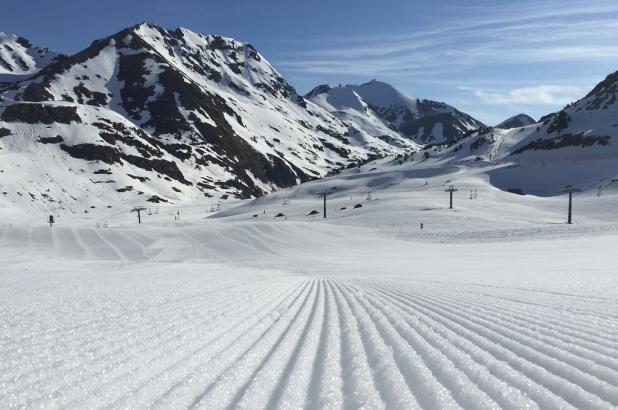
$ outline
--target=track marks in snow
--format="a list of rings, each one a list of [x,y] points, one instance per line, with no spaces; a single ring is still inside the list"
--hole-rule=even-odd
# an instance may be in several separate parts
[[[385,295],[385,299],[405,309],[407,313],[418,319],[425,321],[436,330],[452,329],[452,337],[467,339],[481,351],[493,354],[494,360],[508,363],[516,374],[511,376],[509,383],[514,386],[523,384],[528,385],[528,378],[539,385],[532,390],[524,388],[525,392],[532,397],[536,396],[540,406],[544,408],[560,408],[567,402],[576,407],[593,408],[610,408],[617,403],[614,396],[615,386],[604,382],[599,378],[603,373],[601,368],[597,369],[598,374],[592,375],[588,374],[534,348],[539,346],[536,340],[501,327],[486,319],[480,311],[476,313],[462,311],[454,301],[454,306],[445,301],[433,299],[432,292],[440,293],[440,289],[419,291],[401,291],[401,285],[391,288],[382,284],[369,285],[369,288]],[[555,356],[563,352],[559,349],[555,348]]]
[[[33,303],[29,305],[0,305],[2,314],[11,319],[3,325],[0,375],[0,401],[10,408],[30,407],[67,408],[191,407],[196,408],[399,408],[404,409],[491,408],[577,408],[608,409],[618,407],[618,335],[610,322],[617,313],[614,304],[595,304],[583,297],[514,289],[400,279],[364,279],[340,277],[309,277],[300,275],[228,274],[162,275],[152,282],[126,275],[88,282],[88,276],[75,277],[52,293],[53,283],[22,289]],[[157,239],[119,231],[112,234],[89,230],[56,230],[78,247],[76,252],[94,258],[139,261],[140,250]],[[16,234],[11,240],[35,247],[47,242],[49,232],[38,228],[25,235]],[[72,287],[82,286],[89,292],[76,292]],[[141,284],[133,289],[123,282]],[[10,227],[3,227],[3,233],[13,233]]]

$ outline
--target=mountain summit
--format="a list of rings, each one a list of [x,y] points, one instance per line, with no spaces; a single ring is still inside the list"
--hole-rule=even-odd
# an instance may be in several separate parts
[[[484,126],[481,122],[449,105],[441,102],[411,97],[387,83],[374,80],[360,85],[332,86],[322,85],[316,87],[304,96],[344,121],[349,120],[351,110],[360,112],[361,116],[377,117],[384,128],[394,131],[396,135],[407,138],[419,144],[453,142],[464,136],[468,131],[480,128]],[[357,97],[342,99],[342,95],[351,95],[351,91]]]
[[[531,117],[527,115],[522,113],[509,118],[494,127],[499,128],[506,129],[522,127],[536,123],[536,121]]]

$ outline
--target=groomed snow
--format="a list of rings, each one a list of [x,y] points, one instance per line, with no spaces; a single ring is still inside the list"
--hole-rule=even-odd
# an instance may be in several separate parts
[[[575,225],[565,225],[566,198],[512,195],[490,186],[486,175],[462,166],[395,171],[380,162],[334,177],[279,192],[254,201],[228,205],[212,216],[208,206],[160,207],[138,225],[134,214],[116,209],[108,215],[61,214],[53,228],[43,225],[47,214],[2,207],[0,234],[0,330],[0,402],[4,408],[379,408],[421,409],[468,408],[614,409],[618,404],[618,279],[614,262],[618,228],[613,218],[617,193],[588,191],[575,197]],[[316,193],[331,188],[326,221]],[[454,210],[449,210],[445,184],[458,186]],[[95,227],[104,218],[109,226]]]

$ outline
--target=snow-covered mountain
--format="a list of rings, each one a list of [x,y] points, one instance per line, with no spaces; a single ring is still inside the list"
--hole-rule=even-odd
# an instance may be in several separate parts
[[[586,189],[596,188],[601,191],[606,187],[615,186],[618,180],[618,71],[608,76],[583,98],[566,106],[562,110],[545,116],[536,123],[527,126],[506,129],[488,128],[475,132],[458,142],[441,146],[428,147],[419,155],[442,166],[448,164],[476,163],[482,165],[488,162],[501,166],[489,174],[492,183],[501,188],[542,195],[556,195],[564,185],[574,185]]]
[[[521,114],[516,115],[509,118],[495,126],[495,128],[499,128],[506,129],[522,127],[536,123],[536,121],[531,117],[525,114],[521,113]]]
[[[47,49],[49,48],[35,46],[29,41],[22,37],[2,32],[0,32],[0,82],[11,82],[24,77],[35,73],[62,55]]]
[[[120,194],[125,202],[139,202],[146,193],[151,200],[179,201],[209,196],[224,197],[250,197],[322,176],[331,170],[416,147],[412,142],[394,136],[392,140],[370,135],[357,136],[352,129],[321,107],[299,95],[253,46],[225,37],[198,34],[185,29],[168,30],[144,22],[94,42],[87,48],[67,58],[56,60],[28,79],[0,87],[0,123],[2,166],[3,173],[38,181],[47,189],[38,192],[24,179],[22,188],[3,185],[3,191],[27,193],[66,203],[86,195],[107,200]],[[54,168],[54,178],[48,182],[47,168]],[[103,190],[98,175],[106,175]],[[82,178],[84,185],[72,184]]]
[[[144,22],[97,41],[72,56],[57,58],[50,56],[49,64],[41,68],[43,58],[11,82],[0,83],[0,198],[5,201],[86,210],[95,207],[152,202],[185,202],[210,197],[226,199],[252,197],[327,175],[333,171],[387,155],[435,164],[472,163],[510,164],[490,174],[493,183],[503,188],[526,186],[525,192],[548,194],[570,179],[591,187],[601,178],[613,180],[618,130],[618,73],[611,74],[583,99],[526,126],[532,119],[521,114],[491,129],[447,104],[409,97],[389,85],[375,80],[358,86],[319,86],[303,97],[297,93],[253,46],[225,37],[197,34],[185,29],[168,30]],[[14,40],[29,50],[26,40]],[[422,151],[415,141],[428,144]]]
[[[321,85],[316,87],[304,96],[332,113],[345,122],[352,124],[355,128],[370,134],[382,134],[391,137],[401,136],[412,140],[419,144],[451,142],[457,140],[470,131],[484,126],[481,122],[445,103],[411,97],[398,90],[389,84],[374,80],[364,84],[340,86]]]
[[[390,127],[379,115],[355,90],[350,87],[340,87],[318,86],[304,97],[308,99],[337,117],[344,123],[348,125],[350,130],[350,136],[355,139],[361,141],[371,140],[371,138],[378,138],[389,143],[401,146],[409,146],[414,144],[411,140],[403,136],[396,130]]]

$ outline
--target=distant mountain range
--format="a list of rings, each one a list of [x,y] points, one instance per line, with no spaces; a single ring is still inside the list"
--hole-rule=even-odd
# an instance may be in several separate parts
[[[584,101],[542,119],[537,126],[532,118],[522,114],[509,119],[497,126],[510,131],[493,129],[446,103],[410,97],[390,85],[374,80],[365,84],[340,86],[320,85],[301,97],[252,45],[220,36],[199,34],[182,28],[168,30],[145,22],[96,41],[78,53],[67,56],[33,45],[22,37],[0,34],[0,192],[7,203],[34,203],[54,208],[85,209],[126,204],[192,201],[201,198],[249,198],[322,176],[337,170],[388,155],[402,155],[421,150],[425,144],[452,148],[473,141],[499,151],[508,145],[525,150],[544,149],[551,145],[595,145],[612,142],[603,138],[614,129],[615,80],[605,80]],[[508,135],[509,144],[496,146],[493,135]],[[584,129],[583,121],[595,130]],[[489,149],[482,154],[492,156]]]

